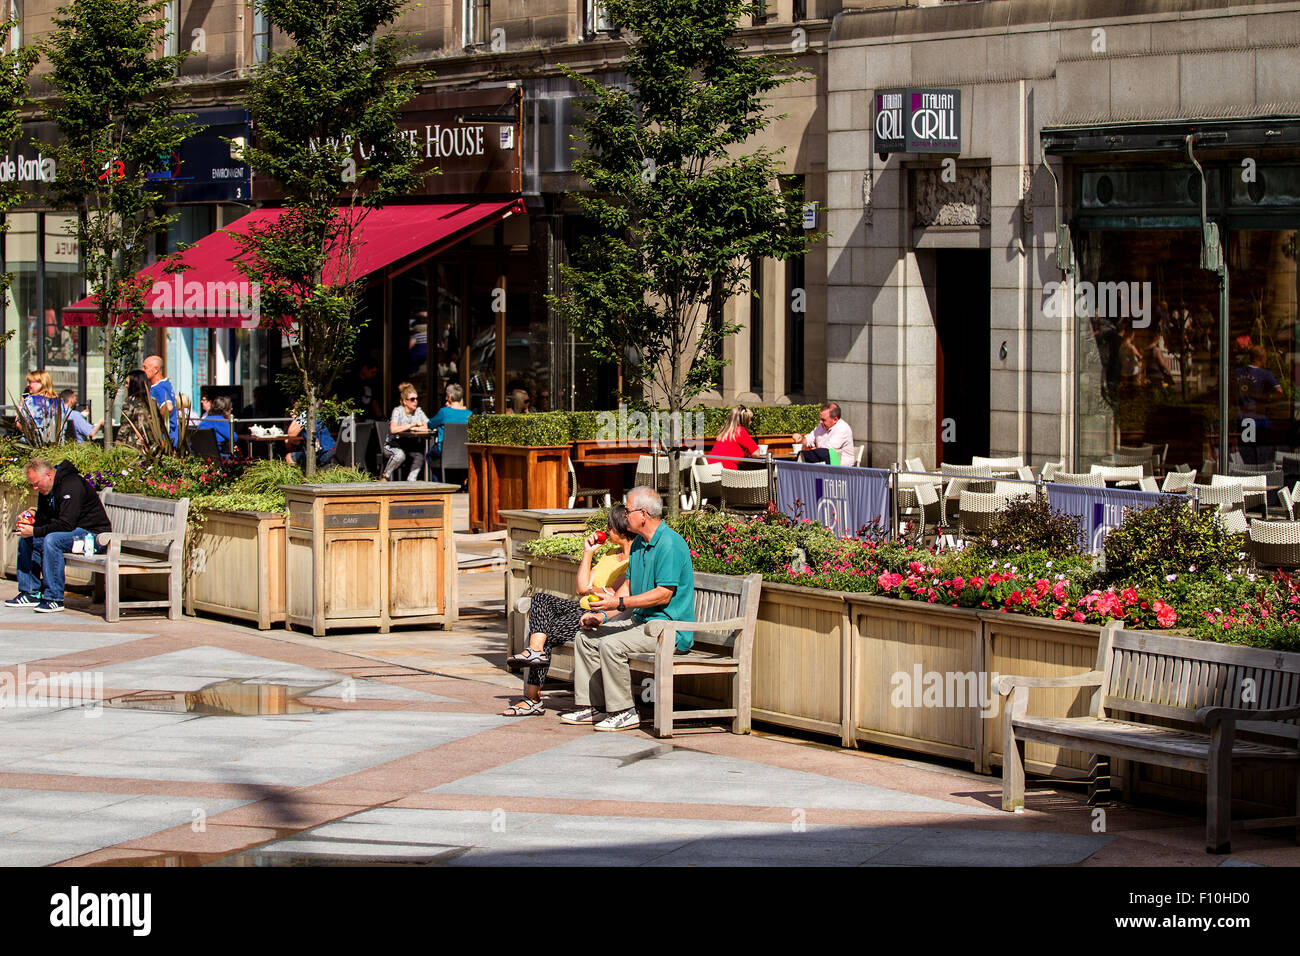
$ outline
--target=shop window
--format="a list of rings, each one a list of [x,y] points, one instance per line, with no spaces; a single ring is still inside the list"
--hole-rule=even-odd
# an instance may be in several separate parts
[[[809,15],[808,4],[808,0],[793,0],[792,11],[792,19],[796,22],[808,19]]]
[[[489,27],[490,17],[489,0],[463,0],[462,15],[462,45],[467,49],[486,46],[489,39]]]
[[[252,41],[253,63],[258,64],[263,64],[269,61],[272,48],[272,34],[271,25],[264,9],[259,2],[253,5],[252,27],[253,31]]]
[[[1082,466],[1098,462],[1117,446],[1155,445],[1158,453],[1167,444],[1166,466],[1217,459],[1221,425],[1218,369],[1221,351],[1227,349],[1229,364],[1229,459],[1255,466],[1277,464],[1289,483],[1300,477],[1300,459],[1285,458],[1300,448],[1300,371],[1298,367],[1296,229],[1225,229],[1225,244],[1230,278],[1229,325],[1226,341],[1220,338],[1217,276],[1199,268],[1200,235],[1196,230],[1082,230],[1078,242],[1080,274],[1073,305],[1077,320],[1077,446]]]
[[[771,14],[769,8],[768,0],[756,0],[752,17],[752,23],[756,26],[767,24]]]

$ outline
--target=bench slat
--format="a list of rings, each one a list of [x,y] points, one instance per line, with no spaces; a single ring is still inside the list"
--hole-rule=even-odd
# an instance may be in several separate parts
[[[1047,717],[1024,717],[1013,720],[1018,733],[1039,731],[1072,737],[1079,741],[1095,742],[1103,753],[1107,745],[1122,744],[1150,749],[1154,751],[1188,757],[1208,758],[1210,743],[1209,734],[1117,720],[1086,717],[1051,718]],[[1300,754],[1294,749],[1248,740],[1235,740],[1232,751],[1235,758],[1256,759],[1300,760]]]

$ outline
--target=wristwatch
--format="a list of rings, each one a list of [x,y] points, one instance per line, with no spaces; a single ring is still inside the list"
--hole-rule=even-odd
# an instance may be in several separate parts
[[[618,610],[621,612],[625,610],[624,599],[621,595],[618,601]]]

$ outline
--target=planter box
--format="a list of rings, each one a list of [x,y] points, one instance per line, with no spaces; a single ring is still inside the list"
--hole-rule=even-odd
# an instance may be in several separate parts
[[[393,624],[454,624],[457,618],[456,563],[451,495],[457,486],[430,482],[369,482],[352,484],[284,486],[289,512],[286,546],[286,625],[307,628],[320,637],[331,627],[374,628],[386,634]]]
[[[246,511],[232,512],[210,511],[205,514],[202,532],[193,546],[190,572],[185,591],[185,611],[190,614],[201,611],[253,621],[260,630],[286,621],[286,519],[284,514]]]
[[[524,446],[468,444],[469,474],[470,530],[488,532],[504,529],[505,523],[499,514],[503,510],[560,508],[567,503],[569,445],[551,446]]]

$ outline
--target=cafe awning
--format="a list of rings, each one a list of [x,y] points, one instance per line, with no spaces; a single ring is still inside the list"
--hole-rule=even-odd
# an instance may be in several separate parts
[[[167,273],[159,262],[147,267],[138,274],[147,282],[145,313],[153,326],[209,327],[224,328],[256,327],[259,321],[251,313],[252,293],[235,263],[243,251],[230,234],[246,234],[252,227],[276,221],[285,211],[279,208],[258,210],[201,239],[182,254],[179,261],[190,268],[178,273]],[[398,263],[398,268],[385,274],[391,276],[421,262],[524,208],[519,200],[500,202],[386,206],[366,212],[359,228],[359,245],[351,272],[357,276],[370,276]],[[87,297],[63,309],[62,321],[65,326],[95,326],[96,306],[93,297]],[[336,258],[327,266],[326,279],[330,280],[340,265]]]

